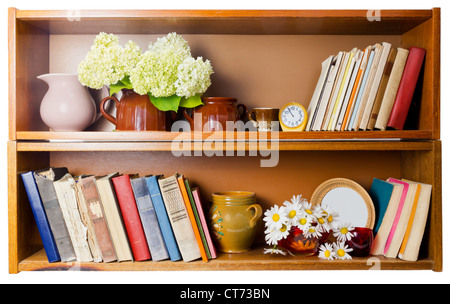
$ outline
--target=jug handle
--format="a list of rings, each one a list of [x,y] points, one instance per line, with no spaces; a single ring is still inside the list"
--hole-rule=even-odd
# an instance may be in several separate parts
[[[191,131],[193,131],[194,125],[194,121],[192,117],[188,114],[186,108],[183,108],[182,111],[183,116],[184,116],[189,123],[191,127]]]
[[[242,114],[239,116],[241,116],[241,120],[244,120],[247,116],[247,107],[243,104],[238,104],[237,106],[238,110],[240,106],[243,110]]]
[[[108,96],[110,97],[105,97],[101,102],[100,107],[100,111],[103,116],[109,121],[115,125],[117,126],[117,122],[116,118],[115,118],[106,112],[104,108],[106,101],[110,100],[112,99],[115,103],[117,108],[119,104],[119,101],[113,96]]]
[[[254,228],[258,222],[258,221],[262,215],[262,207],[258,204],[253,204],[246,209],[248,211],[251,209],[255,209],[255,215],[251,218],[249,223],[251,228]]]

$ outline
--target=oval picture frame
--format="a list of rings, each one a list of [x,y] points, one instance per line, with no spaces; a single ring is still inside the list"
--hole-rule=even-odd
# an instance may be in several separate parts
[[[375,210],[372,199],[366,190],[360,185],[354,181],[349,179],[343,178],[334,178],[324,182],[317,187],[313,194],[311,198],[311,202],[312,206],[321,205],[323,200],[328,193],[332,190],[338,188],[345,188],[350,189],[354,191],[361,196],[363,202],[367,211],[367,219],[364,227],[368,228],[373,229],[375,222]],[[341,210],[336,210],[341,216]],[[359,207],[363,208],[362,206]]]

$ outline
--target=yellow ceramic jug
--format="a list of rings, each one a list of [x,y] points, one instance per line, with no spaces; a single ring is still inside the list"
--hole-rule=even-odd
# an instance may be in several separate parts
[[[218,250],[227,253],[240,253],[250,250],[260,226],[260,221],[262,214],[262,209],[260,205],[256,203],[256,196],[254,192],[238,191],[230,191],[226,192],[218,192],[212,194],[211,208],[209,212],[210,218],[210,222]]]

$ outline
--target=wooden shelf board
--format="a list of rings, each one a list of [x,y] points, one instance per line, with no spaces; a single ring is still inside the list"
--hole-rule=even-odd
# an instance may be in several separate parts
[[[380,21],[369,21],[371,13],[366,10],[85,10],[81,11],[69,10],[17,10],[16,15],[18,19],[53,34],[96,34],[101,31],[115,32],[117,34],[125,33],[148,34],[175,31],[181,34],[195,33],[208,34],[347,34],[388,34],[393,35],[402,34],[431,18],[432,10],[380,10]]]
[[[368,270],[374,267],[381,270],[433,270],[433,261],[426,259],[412,262],[376,256],[363,258],[353,258],[352,260],[342,261],[335,260],[331,261],[321,260],[317,256],[307,257],[299,257],[276,255],[267,255],[263,254],[263,248],[259,247],[246,253],[238,254],[219,254],[219,257],[206,263],[200,260],[189,262],[178,261],[174,262],[169,260],[156,262],[150,261],[141,262],[83,263],[79,263],[75,262],[67,263],[58,262],[49,264],[44,250],[39,251],[19,263],[18,271],[55,271],[64,270],[97,271],[206,271],[229,270],[246,270],[250,271],[255,270]]]
[[[331,131],[309,132],[268,132],[256,132],[252,131],[234,132],[233,131],[204,133],[200,132],[176,132],[154,131],[142,131],[138,132],[128,131],[95,131],[73,132],[32,131],[18,131],[16,140],[35,140],[39,141],[46,140],[74,140],[97,141],[161,141],[184,140],[214,140],[219,139],[246,140],[267,139],[274,138],[283,141],[327,140],[374,140],[397,139],[413,140],[418,139],[431,139],[431,131],[425,130],[412,130],[390,131],[358,131],[338,132]]]
[[[21,152],[32,151],[173,151],[246,151],[271,151],[275,150],[282,151],[335,151],[339,150],[344,151],[356,150],[365,151],[371,151],[375,150],[384,151],[389,150],[393,151],[420,150],[433,150],[432,142],[426,141],[412,142],[404,141],[375,141],[325,142],[321,141],[317,142],[306,141],[304,142],[277,142],[273,143],[267,142],[210,142],[201,142],[173,144],[170,142],[73,142],[17,142],[17,151]]]

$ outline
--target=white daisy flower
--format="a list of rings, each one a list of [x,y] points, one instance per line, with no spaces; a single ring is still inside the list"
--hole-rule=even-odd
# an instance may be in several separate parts
[[[322,259],[332,260],[334,259],[336,254],[333,249],[333,246],[327,243],[323,243],[319,248],[319,253],[318,257]]]
[[[286,252],[282,251],[284,250],[278,249],[277,249],[275,245],[273,248],[264,248],[264,254],[279,254],[286,255]]]
[[[265,226],[269,228],[268,229],[269,231],[276,230],[280,229],[287,221],[287,217],[285,211],[285,209],[283,208],[278,207],[278,205],[274,205],[271,209],[267,210],[264,214],[266,216],[262,219],[265,221]]]
[[[290,202],[285,200],[284,204],[287,216],[289,226],[290,225],[296,225],[302,213],[302,208],[300,202],[296,201]]]
[[[286,238],[289,234],[289,230],[287,226],[283,224],[281,228],[279,229],[275,229],[270,231],[268,230],[264,231],[266,232],[265,240],[266,238],[266,243],[270,245],[277,245],[279,240]]]
[[[350,232],[354,230],[354,227],[353,227],[348,224],[343,224],[336,230],[338,231],[333,232],[334,237],[337,237],[337,240],[341,242],[344,242],[351,239],[354,236],[352,232]]]
[[[325,205],[321,207],[323,211],[326,215],[325,216],[325,221],[324,226],[328,227],[330,231],[331,230],[334,230],[338,228],[339,226],[339,216],[337,212],[326,205]]]
[[[307,214],[312,216],[314,214],[311,203],[310,203],[306,200],[304,200],[301,202],[303,209]]]
[[[307,212],[301,212],[301,213],[297,221],[294,225],[298,227],[299,229],[303,231],[307,231],[311,226],[314,220],[314,218],[306,213]]]
[[[339,243],[334,243],[334,247],[335,257],[338,259],[344,260],[348,259],[352,259],[352,258],[348,253],[352,251],[353,251],[353,249],[347,247],[349,246],[345,245],[345,242],[337,242]]]
[[[310,226],[308,230],[304,231],[304,236],[308,238],[312,237],[313,238],[320,238],[322,235],[320,231],[314,226]]]

